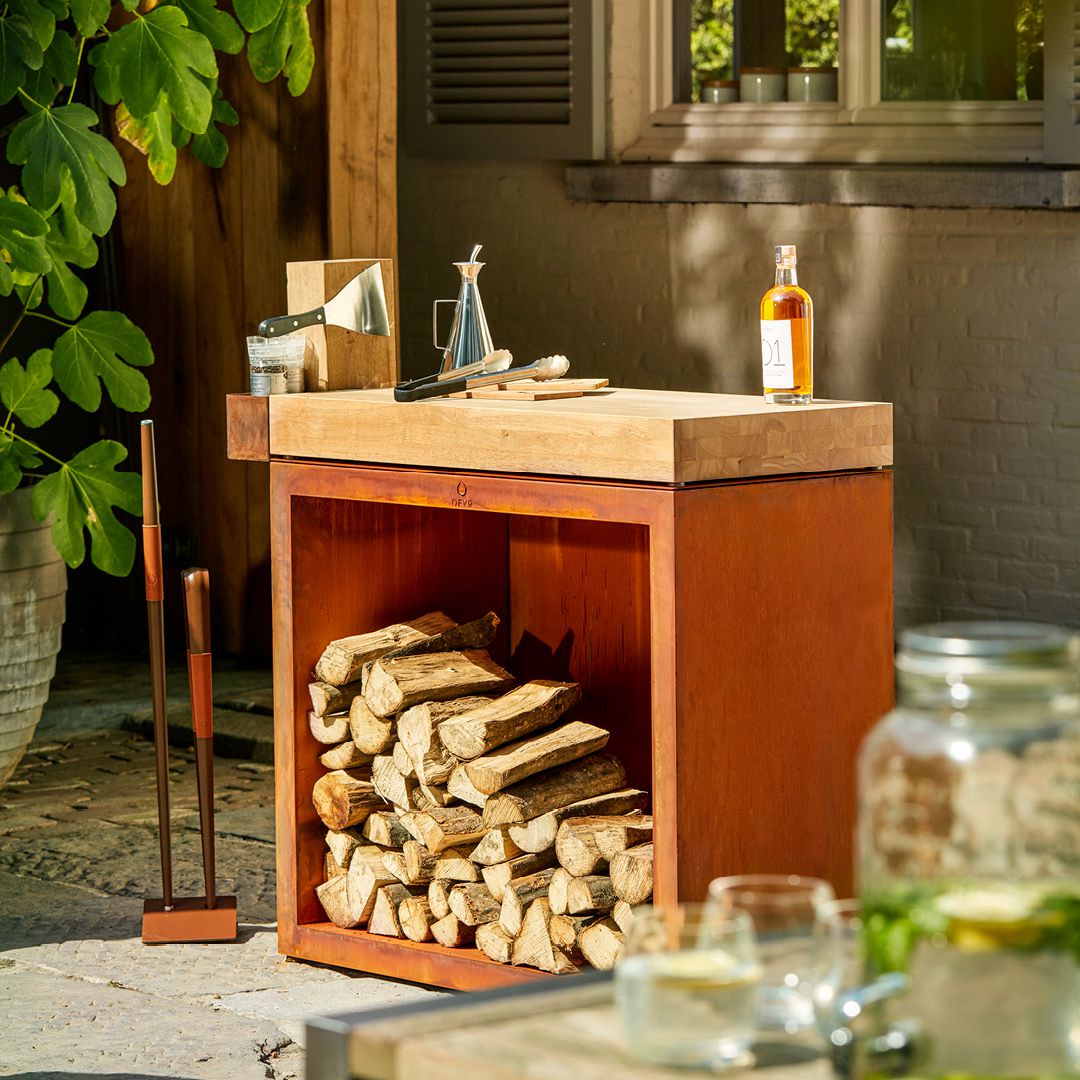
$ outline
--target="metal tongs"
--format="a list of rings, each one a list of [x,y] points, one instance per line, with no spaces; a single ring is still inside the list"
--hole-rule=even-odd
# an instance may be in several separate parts
[[[561,378],[569,368],[569,362],[565,356],[557,355],[543,358],[518,368],[507,368],[511,356],[505,349],[491,354],[479,363],[443,374],[397,385],[394,392],[395,401],[408,402],[429,398],[446,396],[485,386],[502,384],[526,379],[545,381]],[[506,362],[502,367],[483,368],[486,363],[501,353],[505,354]],[[467,368],[481,369],[470,375]]]
[[[436,384],[482,374],[506,371],[510,367],[513,357],[509,350],[500,349],[489,353],[481,360],[462,367],[400,383],[395,388],[395,397],[399,391],[411,391],[430,384]],[[397,398],[397,400],[413,400],[410,398]]]

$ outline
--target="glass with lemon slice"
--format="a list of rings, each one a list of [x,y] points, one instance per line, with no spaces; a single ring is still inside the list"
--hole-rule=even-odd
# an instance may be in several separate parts
[[[699,905],[679,905],[670,908],[639,908],[627,937],[627,952],[616,970],[616,1000],[622,1016],[628,1044],[634,1053],[651,1062],[671,1066],[720,1068],[752,1062],[749,1053],[754,1038],[756,993],[761,973],[752,921],[744,911],[723,912]]]
[[[1080,643],[1072,631],[1027,623],[943,624],[904,633],[897,659],[898,705],[867,738],[860,755],[859,886],[867,973],[904,972],[910,979],[910,993],[882,1008],[882,1020],[912,1020],[921,1034],[920,1077],[1080,1077]]]

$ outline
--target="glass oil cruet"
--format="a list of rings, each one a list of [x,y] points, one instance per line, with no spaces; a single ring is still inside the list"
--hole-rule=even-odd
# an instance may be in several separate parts
[[[903,632],[897,657],[897,705],[865,739],[859,760],[859,884],[868,975],[902,971],[910,977],[910,992],[884,1005],[888,1019],[918,1033],[913,1072],[918,1077],[1059,1077],[1080,1075],[1080,725],[1078,635],[1064,628],[1025,623],[944,623]]]

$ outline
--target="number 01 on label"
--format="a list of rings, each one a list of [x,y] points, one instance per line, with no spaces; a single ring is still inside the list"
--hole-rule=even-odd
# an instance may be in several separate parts
[[[761,333],[762,367],[763,387],[767,390],[793,389],[795,385],[793,342],[791,319],[764,320],[760,321]]]

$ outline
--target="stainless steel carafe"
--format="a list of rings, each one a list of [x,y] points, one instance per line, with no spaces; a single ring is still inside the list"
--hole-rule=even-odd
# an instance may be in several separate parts
[[[485,264],[476,260],[483,245],[478,244],[474,248],[468,261],[453,263],[462,276],[457,300],[437,300],[433,302],[433,346],[442,352],[441,372],[451,371],[479,361],[493,351],[493,345],[477,284],[478,273]],[[445,303],[455,304],[455,312],[446,344],[439,344],[437,323],[438,305]]]

